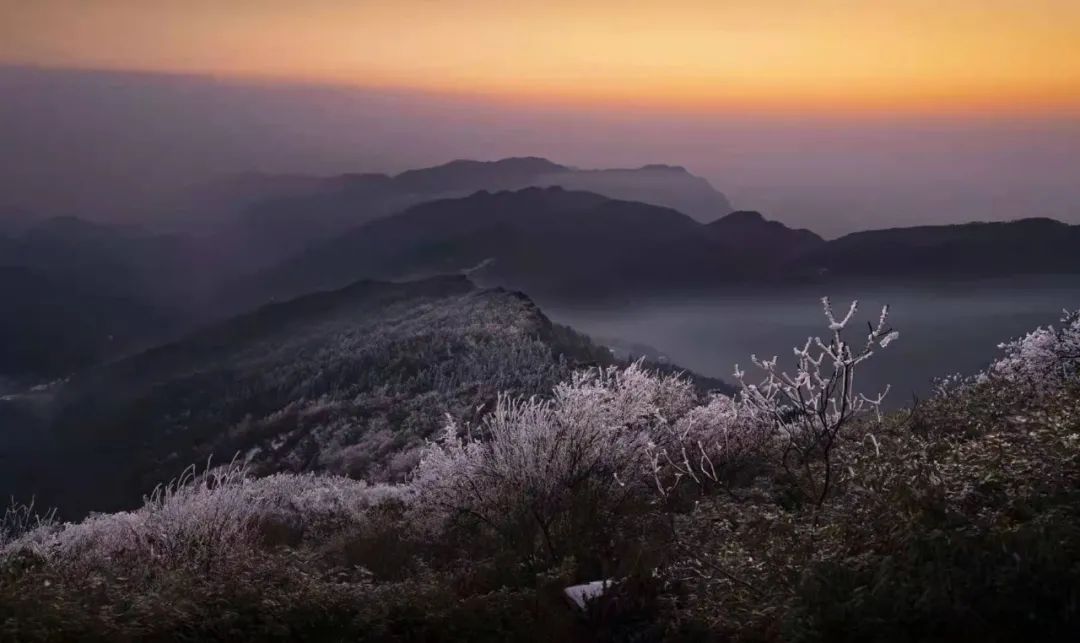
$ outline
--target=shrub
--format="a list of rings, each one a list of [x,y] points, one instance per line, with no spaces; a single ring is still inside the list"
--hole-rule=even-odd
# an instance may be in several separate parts
[[[982,379],[999,380],[1010,385],[1024,387],[1029,393],[1042,394],[1060,387],[1063,383],[1080,375],[1080,310],[1070,312],[1065,310],[1058,327],[1039,327],[1020,338],[998,345],[1004,352],[1003,356],[994,361],[984,374]]]
[[[221,573],[243,565],[258,547],[266,529],[275,526],[287,528],[297,538],[321,537],[362,523],[370,508],[405,497],[400,489],[330,476],[279,474],[257,479],[246,476],[242,467],[230,465],[196,475],[193,468],[172,483],[159,486],[138,511],[93,515],[79,523],[40,526],[7,543],[1,554],[8,556],[21,551],[84,573],[152,574],[163,569],[187,569],[207,573]]]
[[[918,409],[881,418],[871,414],[847,423],[832,447],[836,477],[823,503],[790,503],[785,492],[788,477],[782,468],[740,492],[703,497],[689,513],[675,517],[677,557],[665,570],[676,628],[704,629],[714,636],[736,640],[845,641],[986,640],[1072,640],[1080,627],[1080,442],[1080,385],[1069,365],[1068,331],[1055,331],[1053,342],[1037,332],[1038,341],[1005,345],[1006,355],[981,376],[950,387]]]
[[[432,529],[463,525],[488,531],[508,545],[513,544],[531,564],[544,559],[548,565],[603,539],[626,515],[631,503],[643,497],[649,473],[646,446],[658,429],[691,409],[697,397],[691,384],[680,377],[651,375],[636,364],[623,369],[605,368],[580,372],[555,388],[552,400],[500,398],[495,410],[484,418],[478,429],[463,436],[456,423],[448,422],[443,439],[427,446],[411,481],[422,511]]]

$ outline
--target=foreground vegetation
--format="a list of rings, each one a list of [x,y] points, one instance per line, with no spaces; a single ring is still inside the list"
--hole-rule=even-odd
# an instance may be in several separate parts
[[[933,398],[896,413],[878,415],[879,396],[859,393],[856,375],[864,362],[896,340],[885,315],[858,341],[850,341],[854,311],[841,319],[826,303],[830,334],[795,350],[795,368],[785,373],[779,360],[754,360],[761,381],[739,371],[741,393],[703,398],[688,381],[635,366],[577,372],[545,398],[501,398],[490,414],[470,425],[451,417],[441,438],[426,445],[407,484],[373,485],[345,477],[308,474],[247,475],[241,466],[220,467],[161,488],[136,512],[94,515],[80,523],[56,524],[25,509],[8,512],[0,545],[0,636],[12,640],[86,640],[655,641],[1074,640],[1080,629],[1080,315],[1067,315],[1058,328],[1040,329],[1002,347],[1002,355],[976,378],[946,378]],[[595,579],[613,579],[612,588],[579,615],[562,602],[562,587]]]

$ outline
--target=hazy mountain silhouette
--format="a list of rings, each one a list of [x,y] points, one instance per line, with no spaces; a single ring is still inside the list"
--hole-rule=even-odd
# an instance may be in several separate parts
[[[361,277],[404,278],[451,272],[468,272],[478,280],[523,290],[536,297],[555,299],[622,296],[694,290],[770,275],[782,265],[775,258],[789,256],[820,240],[810,232],[793,230],[761,219],[732,218],[706,226],[675,210],[641,203],[615,200],[596,194],[553,187],[491,193],[482,191],[463,198],[431,201],[359,227],[307,251],[258,277],[255,284],[265,294],[288,296],[314,289],[333,288]]]
[[[1002,276],[1036,273],[1080,273],[1080,227],[1045,218],[1029,218],[1008,222],[976,223],[877,230],[853,233],[819,246],[798,259],[791,268],[792,273],[857,277],[932,277],[937,278],[983,276]]]
[[[470,160],[455,160],[439,166],[406,171],[393,178],[401,190],[415,194],[440,195],[456,192],[472,192],[484,189],[491,190],[507,190],[532,185],[540,177],[574,171],[570,168],[538,157],[520,157],[487,162]]]
[[[41,219],[7,234],[0,233],[0,265],[25,267],[50,278],[94,292],[114,296],[143,298],[181,308],[196,289],[206,285],[199,279],[210,279],[201,272],[211,268],[188,239],[175,235],[162,234],[134,226],[96,223],[70,216]]]
[[[172,316],[140,299],[104,294],[96,290],[79,287],[71,279],[57,280],[23,267],[0,266],[0,350],[0,393],[4,392],[3,380],[21,385],[58,377],[116,355],[171,327],[175,323]]]
[[[0,234],[10,234],[20,232],[35,222],[36,218],[34,214],[25,209],[14,206],[8,206],[0,205]]]
[[[761,213],[754,211],[737,211],[720,218],[705,226],[705,233],[711,238],[723,244],[744,261],[752,265],[761,265],[763,259],[773,261],[778,265],[783,264],[821,246],[824,240],[810,230],[790,228],[779,222],[766,220]]]
[[[725,195],[714,188],[706,179],[693,175],[683,167],[658,164],[653,164],[634,169],[615,169],[581,170],[568,168],[560,172],[554,172],[535,181],[537,186],[559,186],[569,189],[589,191],[622,200],[639,202],[672,208],[690,216],[698,221],[707,222],[731,212],[733,208]]]
[[[464,196],[480,190],[516,190],[532,186],[556,186],[594,192],[606,196],[673,208],[707,222],[732,211],[728,200],[705,180],[680,167],[651,165],[636,169],[580,170],[533,157],[484,161],[458,160],[434,167],[406,171],[395,176],[380,174],[350,174],[325,178],[288,175],[244,175],[223,180],[193,194],[194,201],[183,211],[203,226],[208,218],[226,222],[226,234],[232,237],[241,262],[250,266],[266,265],[349,228],[431,199]]]
[[[137,228],[92,223],[71,217],[26,221],[0,232],[0,320],[5,346],[0,352],[0,377],[18,380],[58,377],[178,329],[193,313],[198,288],[205,292],[210,277],[197,269],[200,259],[182,239],[145,232]]]

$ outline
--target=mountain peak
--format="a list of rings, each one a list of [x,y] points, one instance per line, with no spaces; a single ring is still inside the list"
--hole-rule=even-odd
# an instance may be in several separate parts
[[[434,167],[406,171],[394,177],[395,184],[413,193],[430,194],[478,189],[502,189],[520,187],[531,182],[541,175],[566,171],[566,167],[538,157],[513,157],[494,161],[456,160]]]
[[[766,223],[766,219],[759,211],[742,210],[735,211],[716,220],[709,225],[734,225],[757,224]]]
[[[672,165],[660,163],[655,164],[648,164],[641,167],[640,169],[646,171],[665,171],[675,173],[689,174],[689,172],[684,166]]]
[[[1014,224],[1029,227],[1064,228],[1070,227],[1069,225],[1056,219],[1045,217],[1027,217],[1005,222],[1007,224]]]
[[[514,166],[521,168],[527,167],[539,171],[561,171],[569,169],[565,166],[554,162],[542,157],[530,156],[524,157],[509,157],[490,162],[495,165]]]
[[[523,157],[510,157],[489,161],[469,159],[456,159],[436,166],[403,172],[402,175],[408,175],[414,173],[456,169],[477,169],[484,168],[508,170],[523,172],[552,172],[563,171],[569,168],[542,157],[530,156]]]

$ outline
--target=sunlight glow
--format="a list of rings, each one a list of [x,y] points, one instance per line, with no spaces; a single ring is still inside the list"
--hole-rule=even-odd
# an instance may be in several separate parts
[[[507,100],[702,111],[759,110],[1077,112],[1080,108],[1080,3],[1073,0],[884,0],[865,2],[839,0],[731,2],[712,0],[629,0],[518,2],[495,0],[238,1],[49,0],[0,0],[0,63],[200,73],[487,95]]]

